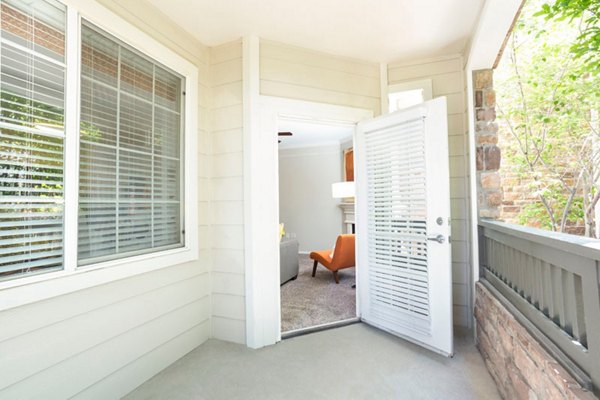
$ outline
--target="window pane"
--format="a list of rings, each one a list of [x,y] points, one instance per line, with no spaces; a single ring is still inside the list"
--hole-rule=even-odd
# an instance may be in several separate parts
[[[0,280],[31,274],[63,269],[63,222],[64,212],[63,199],[65,71],[65,6],[53,1],[36,1],[0,0],[0,65]]]
[[[415,89],[413,90],[408,90],[392,93],[389,94],[389,112],[391,113],[395,111],[413,106],[422,103],[424,100],[424,89]]]
[[[80,148],[79,264],[81,265],[182,246],[181,219],[181,136],[182,78],[84,21],[82,28],[82,82]]]

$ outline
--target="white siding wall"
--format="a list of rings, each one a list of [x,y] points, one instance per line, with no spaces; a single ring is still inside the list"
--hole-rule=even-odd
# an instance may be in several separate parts
[[[49,399],[80,398],[119,398],[206,340],[210,334],[210,316],[211,312],[209,272],[210,250],[208,243],[208,152],[208,49],[193,39],[149,5],[138,2],[119,2],[115,0],[100,0],[105,5],[198,66],[199,70],[199,168],[200,260],[117,281],[5,311],[0,313],[0,398],[12,399],[39,398]]]
[[[466,102],[463,63],[461,56],[457,56],[419,62],[388,64],[388,80],[390,85],[415,80],[432,79],[433,97],[446,96],[448,101],[449,147],[451,204],[452,222],[451,228],[452,248],[454,325],[469,326],[471,322],[470,275],[469,215],[468,211],[469,197],[467,176],[468,172],[468,149],[465,100]]]
[[[260,94],[267,95],[374,110],[375,115],[380,114],[380,73],[378,64],[364,62],[264,40],[260,40]]]
[[[242,53],[241,40],[210,49],[211,86],[213,99],[211,114],[212,125],[211,144],[212,151],[210,184],[212,204],[210,212],[213,268],[211,273],[212,291],[212,334],[214,338],[245,343],[245,301],[243,221],[243,158]],[[260,44],[260,94],[372,109],[379,113],[379,68],[377,64],[352,60],[262,40]]]
[[[212,151],[210,184],[212,195],[212,206],[210,219],[212,226],[211,238],[213,259],[213,265],[211,274],[212,288],[212,336],[216,338],[245,344],[245,308],[243,198],[243,135],[242,76],[242,46],[240,40],[210,49],[212,102],[211,115],[211,145]]]

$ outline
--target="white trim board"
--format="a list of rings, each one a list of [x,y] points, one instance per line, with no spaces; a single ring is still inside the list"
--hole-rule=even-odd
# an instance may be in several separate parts
[[[486,1],[478,18],[479,23],[475,29],[468,47],[465,67],[467,111],[469,158],[469,180],[470,204],[468,204],[470,216],[470,235],[469,239],[471,246],[470,260],[472,269],[471,298],[471,309],[474,309],[475,296],[474,292],[475,284],[479,279],[479,254],[477,189],[475,127],[473,71],[493,68],[498,53],[521,5],[523,0],[507,0],[494,2]],[[477,327],[472,314],[473,322],[472,327]]]
[[[506,36],[510,29],[523,0],[505,0],[503,1],[487,1],[485,2],[478,19],[478,24],[475,29],[466,52],[468,56],[467,64],[467,73],[471,70],[477,70],[481,69],[492,68]]]
[[[406,91],[422,89],[423,93],[424,101],[430,100],[433,98],[432,81],[431,79],[420,79],[418,80],[409,80],[394,84],[388,86],[388,97],[390,93],[391,94]]]
[[[336,122],[343,125],[354,124],[373,116],[373,110],[355,108],[259,95],[252,88],[251,82],[258,78],[258,70],[252,61],[258,59],[258,49],[252,48],[250,38],[244,45],[244,79],[250,80],[244,83],[245,90],[244,95],[245,108],[244,123],[244,186],[245,228],[246,330],[246,345],[252,348],[258,348],[274,344],[281,340],[280,321],[279,248],[279,206],[277,133],[278,129],[278,120],[292,115],[316,121]]]
[[[258,174],[260,170],[259,161],[260,150],[255,135],[259,135],[260,129],[258,111],[258,103],[260,88],[259,66],[260,62],[259,55],[260,48],[259,39],[254,36],[243,37],[242,46],[243,114],[243,168],[244,220],[244,255],[246,300],[245,305],[246,329],[246,343],[248,347],[256,348],[264,346],[264,333],[261,326],[254,322],[262,320],[261,298],[251,299],[252,294],[260,292],[260,284],[255,273],[253,266],[260,264],[260,254],[255,252],[254,239],[254,215],[261,204],[252,200],[260,197],[258,183],[261,178]]]

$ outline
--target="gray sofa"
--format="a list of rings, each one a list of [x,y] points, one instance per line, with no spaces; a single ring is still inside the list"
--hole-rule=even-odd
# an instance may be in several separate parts
[[[283,239],[280,243],[280,284],[282,285],[289,281],[297,278],[299,271],[299,264],[298,255],[299,245],[297,239]]]

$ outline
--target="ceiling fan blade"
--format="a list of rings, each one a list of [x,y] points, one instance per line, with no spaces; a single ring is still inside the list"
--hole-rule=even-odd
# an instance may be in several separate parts
[[[294,134],[291,132],[278,132],[278,136],[291,136]]]

